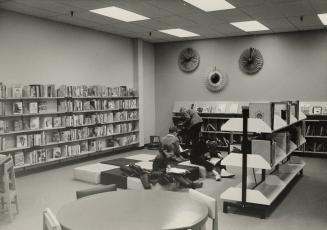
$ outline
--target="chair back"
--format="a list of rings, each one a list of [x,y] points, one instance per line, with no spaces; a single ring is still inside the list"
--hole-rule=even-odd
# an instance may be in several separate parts
[[[3,163],[3,179],[2,177],[3,184],[5,191],[14,190],[16,190],[16,182],[15,177],[14,166],[12,158],[9,158],[9,160]]]
[[[81,199],[80,198],[96,194],[101,193],[113,191],[117,191],[117,186],[114,184],[110,184],[112,185],[108,185],[99,187],[95,187],[90,189],[80,190],[76,191],[76,195],[77,199]]]
[[[213,198],[204,194],[193,189],[189,189],[189,194],[191,198],[204,204],[208,207],[209,213],[209,218],[213,219],[212,220],[212,229],[214,230],[218,230],[218,214],[217,201]]]
[[[62,230],[62,229],[59,222],[56,217],[53,213],[49,208],[46,208],[43,213],[43,230]]]

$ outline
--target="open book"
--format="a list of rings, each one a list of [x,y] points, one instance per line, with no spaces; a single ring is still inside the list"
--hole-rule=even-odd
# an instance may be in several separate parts
[[[189,171],[185,169],[174,168],[168,167],[166,171],[168,173],[181,174],[185,174]]]
[[[209,162],[213,165],[215,166],[218,162],[219,164],[219,161],[222,159],[214,157],[210,159]]]

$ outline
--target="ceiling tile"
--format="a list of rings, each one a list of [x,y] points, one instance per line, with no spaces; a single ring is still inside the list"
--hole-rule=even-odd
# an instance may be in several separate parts
[[[202,37],[208,35],[215,34],[219,35],[218,34],[222,36],[223,34],[224,36],[224,34],[218,31],[217,28],[220,25],[213,26],[215,25],[209,25],[205,27],[203,26],[187,27],[183,28],[185,29],[201,35],[200,37]]]
[[[266,1],[264,0],[227,0],[228,2],[236,7],[241,7],[255,5],[259,5],[264,3]]]
[[[120,20],[112,19],[114,18],[107,17],[94,13],[87,11],[83,12],[78,12],[73,16],[75,17],[86,20],[96,22],[94,23],[101,24],[116,24],[121,22]]]
[[[275,33],[279,33],[290,32],[298,31],[299,30],[295,27],[291,28],[277,28],[273,29],[274,34]]]
[[[98,26],[94,26],[93,29],[102,31],[111,33],[118,34],[122,32],[122,28],[120,26],[116,25],[96,25]],[[125,32],[128,33],[132,33],[132,31],[129,31],[125,29],[124,33]]]
[[[244,35],[249,34],[241,30],[230,24],[220,24],[219,26],[218,24],[216,30],[220,33],[227,34],[238,33],[236,34],[240,33]]]
[[[317,15],[310,15],[308,16],[303,16],[303,20],[302,21],[300,17],[288,17],[288,20],[294,25],[299,28],[304,27],[315,27],[313,26],[323,27],[323,25]]]
[[[70,12],[71,11],[76,11],[76,12],[80,11],[84,11],[85,10],[77,7],[75,7],[66,5],[59,2],[55,2],[50,0],[14,0],[13,2],[21,3],[27,5],[25,6],[29,6],[40,9],[50,11],[59,15],[60,14],[66,14]]]
[[[154,30],[158,30],[165,29],[171,26],[167,24],[162,22],[155,19],[150,19],[152,20],[145,20],[133,22],[131,23],[138,25]]]
[[[179,16],[171,16],[167,17],[157,18],[156,20],[162,23],[169,25],[173,28],[188,27],[196,26],[196,24],[195,22]]]
[[[0,4],[0,8],[28,15],[32,15],[33,16],[46,18],[57,15],[58,14],[47,10],[44,10],[36,8],[20,3],[12,1],[6,1],[1,3]]]
[[[270,29],[272,30],[277,28],[280,29],[284,28],[285,29],[289,28],[291,29],[295,29],[294,25],[289,22],[286,18],[279,18],[275,19],[262,19],[259,21]]]
[[[319,30],[324,29],[324,26],[304,26],[302,27],[301,27],[298,29],[302,31],[307,30]]]
[[[283,14],[284,16],[289,17],[293,16],[310,15],[314,15],[315,13],[315,12],[311,5],[309,1],[305,0],[300,0],[302,1],[290,2],[285,2],[278,4],[277,5]]]
[[[60,3],[65,5],[72,6],[79,8],[86,9],[84,10],[89,10],[106,7],[111,5],[106,1],[102,0],[50,0],[53,2]]]
[[[310,0],[312,6],[318,14],[319,13],[327,13],[327,1],[325,0]]]
[[[229,9],[231,10],[227,10],[219,11],[209,12],[210,17],[226,22],[230,23],[231,22],[237,22],[241,21],[252,20],[252,19],[250,16],[238,9]]]
[[[188,13],[192,13],[203,12],[203,11],[196,7],[187,3],[182,0],[147,0],[148,3],[155,6],[169,11],[175,14]]]
[[[72,17],[69,15],[58,15],[60,16],[50,17],[49,19],[54,21],[61,22],[69,24],[78,26],[91,28],[92,27],[96,26],[97,24],[91,21],[80,19],[81,18]]]
[[[147,17],[152,18],[164,17],[167,16],[172,15],[172,12],[157,7],[153,5],[149,4],[149,1],[142,1],[138,0],[134,1],[123,0],[119,1],[115,0],[117,1],[108,1],[112,6],[116,6],[123,9],[131,11],[135,13],[140,14]]]
[[[197,25],[201,26],[205,26],[213,24],[220,24],[224,23],[224,21],[206,12],[202,12],[200,13],[182,14],[182,17],[186,18],[186,19],[194,21]]]
[[[274,18],[278,18],[283,17],[283,15],[279,7],[277,7],[274,5],[268,3],[266,4],[253,6],[247,7],[242,8],[242,12],[243,11],[255,19]]]

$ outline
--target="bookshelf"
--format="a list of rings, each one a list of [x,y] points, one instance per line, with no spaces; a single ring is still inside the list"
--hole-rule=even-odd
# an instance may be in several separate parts
[[[304,135],[305,128],[304,121],[306,117],[300,110],[300,106],[299,101],[287,101],[283,102],[271,102],[249,103],[249,106],[244,107],[242,112],[243,118],[231,118],[222,126],[222,130],[227,131],[243,131],[242,153],[231,153],[222,160],[222,165],[242,167],[242,182],[235,186],[229,188],[219,195],[224,202],[223,211],[227,214],[229,206],[243,211],[251,209],[257,209],[261,218],[265,218],[269,209],[283,191],[287,188],[290,183],[298,174],[302,174],[305,163],[303,160],[291,156],[295,151],[306,143]],[[252,174],[247,168],[253,169]]]
[[[227,122],[231,118],[239,118],[242,116],[241,111],[241,106],[248,104],[248,102],[242,102],[220,101],[177,101],[174,105],[172,119],[174,125],[178,127],[181,120],[180,108],[184,107],[187,109],[191,108],[195,109],[203,120],[203,124],[201,130],[201,135],[207,138],[216,139],[220,146],[222,151],[229,152],[229,148],[230,144],[241,143],[242,139],[242,132],[236,131],[223,131],[221,128],[223,124]],[[186,137],[180,129],[182,143],[185,142]]]
[[[302,112],[306,114],[307,118],[305,122],[306,129],[305,130],[305,137],[307,141],[305,145],[304,145],[297,151],[297,155],[305,156],[320,157],[327,157],[327,116],[327,102],[321,101],[317,101],[315,102],[301,102],[301,108]]]
[[[70,86],[64,85],[57,88],[53,85],[33,85],[23,86],[17,85],[10,87],[0,83],[0,154],[12,155],[14,160],[16,172],[25,172],[39,168],[45,168],[51,165],[59,165],[65,162],[70,162],[75,160],[108,153],[112,154],[121,150],[138,146],[139,126],[138,97],[133,89],[129,89],[125,86],[114,87],[96,86]]]

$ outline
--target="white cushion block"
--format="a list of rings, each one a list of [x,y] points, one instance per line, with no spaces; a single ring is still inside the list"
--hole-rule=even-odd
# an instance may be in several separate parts
[[[206,167],[204,167],[200,165],[193,164],[189,161],[187,161],[179,163],[179,165],[183,165],[187,166],[198,167],[199,169],[199,173],[201,178],[206,178],[207,174],[207,172],[205,168]]]
[[[151,170],[152,172],[152,168],[153,162],[145,161],[140,161],[142,162],[138,162],[134,164],[137,165],[141,167],[141,168],[147,170]]]
[[[125,157],[125,158],[130,159],[132,159],[142,161],[148,161],[155,160],[153,159],[157,156],[156,155],[148,154],[137,154],[137,155]]]
[[[113,169],[118,168],[118,166],[108,165],[109,164],[95,163],[97,164],[93,164],[81,166],[74,169],[74,179],[95,184],[99,184],[100,182],[100,176],[102,171],[105,171]]]

